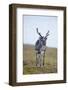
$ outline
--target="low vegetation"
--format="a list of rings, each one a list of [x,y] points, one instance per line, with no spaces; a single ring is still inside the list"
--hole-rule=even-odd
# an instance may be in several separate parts
[[[57,48],[51,48],[47,47],[45,55],[45,63],[44,67],[37,67],[36,64],[36,58],[35,49],[33,45],[24,45],[23,48],[24,46],[23,51],[23,74],[27,74],[25,75],[30,74],[37,74],[50,73],[57,73]]]

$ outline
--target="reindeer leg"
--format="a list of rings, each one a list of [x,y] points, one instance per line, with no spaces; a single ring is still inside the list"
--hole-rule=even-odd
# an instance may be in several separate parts
[[[41,66],[41,52],[40,54],[40,68]]]
[[[40,65],[40,56],[37,52],[36,57],[36,66],[39,67]]]
[[[45,64],[45,52],[44,50],[43,61],[43,67]]]
[[[37,52],[36,54],[36,67],[37,65]]]
[[[38,66],[39,68],[41,64],[39,63],[41,63],[40,54],[38,54]]]
[[[36,66],[38,66],[38,53],[36,53]]]
[[[40,56],[40,66],[43,67],[43,53],[41,53]]]

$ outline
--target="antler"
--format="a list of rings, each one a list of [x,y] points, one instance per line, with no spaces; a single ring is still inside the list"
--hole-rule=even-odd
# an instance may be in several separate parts
[[[47,32],[45,37],[49,36],[49,29],[48,32]]]
[[[38,34],[42,37],[43,36],[39,33],[41,32],[38,32],[38,28],[36,28]]]

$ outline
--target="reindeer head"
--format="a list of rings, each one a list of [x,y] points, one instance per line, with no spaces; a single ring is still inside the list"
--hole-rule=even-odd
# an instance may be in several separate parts
[[[38,32],[38,28],[36,28],[37,32],[40,37],[39,40],[42,44],[42,45],[46,45],[46,41],[48,36],[49,36],[49,31],[47,32],[45,37],[40,34],[42,33]]]

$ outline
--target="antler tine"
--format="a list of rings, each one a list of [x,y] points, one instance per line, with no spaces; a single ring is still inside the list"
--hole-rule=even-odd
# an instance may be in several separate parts
[[[49,29],[47,33],[46,34],[46,38],[49,34]]]
[[[37,32],[40,36],[43,36],[39,33],[41,32],[38,32],[38,28],[36,28]]]
[[[46,34],[50,33],[49,32],[49,29],[48,32]]]
[[[40,33],[38,31],[38,27],[37,29],[36,27],[37,33]]]

